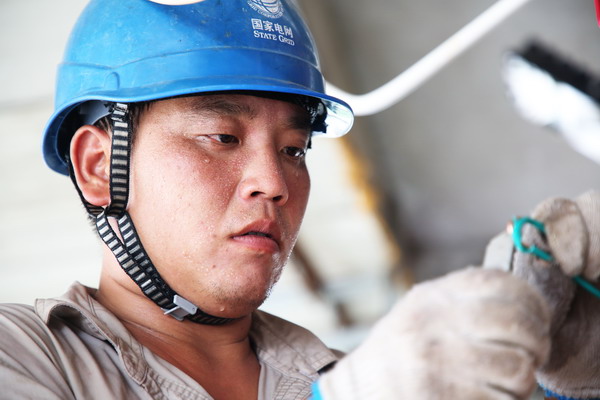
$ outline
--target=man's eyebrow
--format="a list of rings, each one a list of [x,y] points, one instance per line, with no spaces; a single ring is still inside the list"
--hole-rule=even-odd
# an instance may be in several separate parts
[[[231,101],[224,97],[205,96],[192,97],[190,103],[190,111],[200,114],[208,114],[232,116],[246,116],[250,118],[256,117],[256,111],[246,104],[241,104],[235,101]]]
[[[246,116],[251,119],[257,117],[257,111],[249,105],[230,100],[225,96],[197,96],[190,98],[190,111],[196,114],[204,115],[209,114],[217,116]],[[311,131],[312,125],[311,118],[308,111],[300,110],[291,117],[288,122],[288,126],[293,129]]]
[[[289,127],[293,129],[304,130],[310,132],[312,128],[311,118],[308,112],[299,112],[290,118]]]

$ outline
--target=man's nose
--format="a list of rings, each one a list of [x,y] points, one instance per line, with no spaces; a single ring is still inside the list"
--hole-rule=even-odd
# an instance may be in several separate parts
[[[289,194],[287,183],[281,160],[278,153],[273,150],[268,152],[256,152],[250,155],[244,164],[244,169],[239,187],[240,196],[245,199],[260,198],[272,201],[280,206],[285,204],[288,200]]]

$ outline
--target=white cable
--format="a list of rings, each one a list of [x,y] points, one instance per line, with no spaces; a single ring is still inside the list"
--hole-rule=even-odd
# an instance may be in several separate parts
[[[356,95],[348,93],[327,82],[327,93],[345,101],[353,108],[355,115],[360,116],[372,115],[382,111],[405,98],[445,66],[451,62],[516,11],[531,0],[500,0],[433,50],[406,70],[398,75],[390,81],[377,89],[362,95]]]

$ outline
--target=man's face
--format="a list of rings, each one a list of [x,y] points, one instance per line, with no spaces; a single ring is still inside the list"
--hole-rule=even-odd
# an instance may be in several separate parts
[[[206,311],[218,316],[237,317],[249,313],[262,303],[279,277],[295,243],[308,198],[310,183],[304,157],[310,133],[308,114],[301,108],[288,102],[243,95],[210,95],[172,99],[156,102],[141,116],[132,153],[130,213],[146,250],[161,275],[174,290]]]

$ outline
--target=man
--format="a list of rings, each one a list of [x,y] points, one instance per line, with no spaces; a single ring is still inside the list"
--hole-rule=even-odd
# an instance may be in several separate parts
[[[351,129],[352,112],[343,101],[325,95],[312,39],[293,3],[281,0],[206,0],[186,5],[168,5],[146,0],[92,0],[76,24],[58,74],[56,108],[44,135],[44,156],[49,166],[57,172],[70,175],[103,242],[102,273],[98,290],[75,285],[61,298],[38,300],[34,308],[17,305],[0,305],[0,397],[44,399],[293,399],[492,398],[527,398],[534,386],[534,370],[545,362],[548,350],[550,314],[542,297],[526,283],[503,272],[468,269],[415,288],[376,328],[364,344],[336,365],[339,356],[305,329],[256,310],[277,280],[295,242],[308,197],[310,183],[304,159],[313,135],[339,136]]]
[[[11,350],[2,354],[2,387],[10,387],[9,398],[205,398],[238,399],[307,397],[318,373],[333,363],[338,357],[308,332],[270,316],[252,313],[265,299],[291,253],[305,209],[310,185],[304,158],[313,134],[337,136],[350,130],[353,114],[346,104],[325,94],[312,39],[294,5],[281,2],[232,1],[224,3],[213,0],[188,5],[170,6],[144,0],[124,1],[91,1],[76,25],[58,73],[56,107],[45,132],[44,153],[48,165],[58,172],[70,175],[104,243],[103,269],[98,291],[76,286],[61,300],[38,301],[35,314],[20,307],[7,307],[2,314],[2,348]]]

